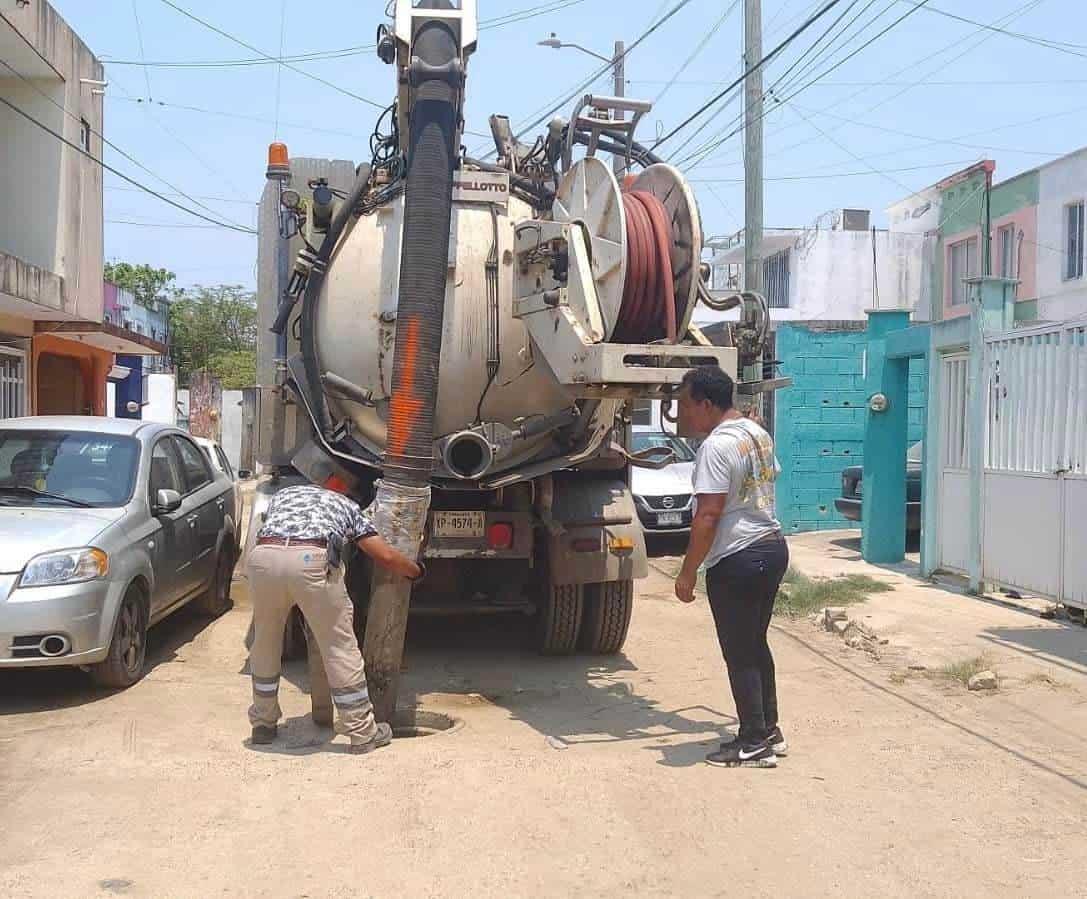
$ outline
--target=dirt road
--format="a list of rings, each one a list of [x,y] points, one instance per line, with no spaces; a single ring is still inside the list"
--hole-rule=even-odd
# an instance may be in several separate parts
[[[249,616],[244,583],[235,585],[236,609],[211,624],[185,612],[152,633],[153,669],[135,689],[112,695],[91,691],[76,672],[7,672],[0,676],[0,894],[7,896],[273,897],[330,896],[712,896],[1055,897],[1085,895],[1081,849],[1087,805],[1087,753],[1082,738],[1030,725],[997,696],[980,697],[922,682],[895,683],[886,668],[803,622],[774,630],[782,703],[792,753],[776,771],[714,769],[701,762],[706,751],[735,722],[706,603],[684,608],[670,598],[670,582],[658,571],[642,587],[626,655],[615,659],[542,659],[517,646],[496,622],[414,627],[407,665],[408,699],[461,718],[465,725],[453,734],[405,740],[367,757],[350,756],[310,724],[301,667],[292,668],[282,694],[288,722],[281,742],[261,752],[246,746],[249,687],[242,643]],[[1015,708],[1058,702],[1082,713],[1085,698],[1078,691],[1023,685]]]

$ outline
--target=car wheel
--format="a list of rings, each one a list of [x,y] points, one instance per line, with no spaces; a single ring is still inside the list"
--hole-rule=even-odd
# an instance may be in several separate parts
[[[108,654],[105,660],[91,667],[91,675],[97,684],[108,688],[121,689],[129,687],[142,677],[146,654],[147,610],[143,595],[137,587],[130,587],[123,600],[117,616]]]
[[[231,607],[231,599],[230,594],[234,568],[234,552],[228,544],[222,548],[217,559],[215,574],[205,593],[201,595],[197,601],[197,608],[203,614],[214,617],[221,615]]]

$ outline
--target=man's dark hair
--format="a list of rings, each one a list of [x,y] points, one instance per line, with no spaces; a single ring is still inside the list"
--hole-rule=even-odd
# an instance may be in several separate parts
[[[697,401],[707,400],[724,412],[733,408],[734,380],[717,365],[703,365],[689,370],[682,379],[681,386],[687,388],[692,398]]]

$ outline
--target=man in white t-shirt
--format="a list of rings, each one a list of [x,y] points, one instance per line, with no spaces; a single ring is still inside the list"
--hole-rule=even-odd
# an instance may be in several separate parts
[[[705,436],[697,452],[693,481],[696,506],[687,553],[675,585],[676,596],[685,603],[693,602],[698,569],[705,565],[707,591],[739,719],[739,734],[707,757],[708,763],[728,767],[776,767],[778,757],[787,754],[787,746],[779,727],[774,662],[766,639],[775,599],[788,564],[788,551],[775,511],[774,483],[779,470],[770,434],[733,407],[734,381],[717,366],[701,366],[686,373],[679,396],[679,421],[681,434]]]

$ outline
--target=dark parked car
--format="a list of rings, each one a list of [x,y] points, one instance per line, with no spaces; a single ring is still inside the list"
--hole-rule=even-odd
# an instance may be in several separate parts
[[[918,442],[911,447],[907,454],[906,465],[907,509],[907,531],[916,532],[921,530],[921,497],[922,443]],[[862,497],[863,491],[861,466],[852,466],[844,469],[842,475],[842,496],[835,500],[835,508],[847,519],[858,522],[862,521]]]

